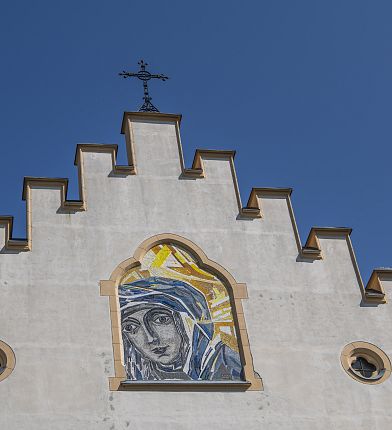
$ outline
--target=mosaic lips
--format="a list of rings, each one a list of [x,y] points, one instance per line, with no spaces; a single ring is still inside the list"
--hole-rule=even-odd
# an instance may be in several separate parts
[[[164,356],[166,352],[169,347],[170,346],[165,346],[163,347],[156,347],[151,350],[152,352],[160,357]]]

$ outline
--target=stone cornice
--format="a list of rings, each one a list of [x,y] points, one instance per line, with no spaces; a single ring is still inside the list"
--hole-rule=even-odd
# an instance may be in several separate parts
[[[85,197],[83,165],[81,161],[84,152],[110,153],[112,161],[112,172],[114,176],[122,177],[137,174],[137,160],[135,160],[133,131],[131,124],[133,120],[141,121],[145,120],[159,122],[172,122],[175,126],[182,173],[179,180],[184,179],[201,180],[205,178],[204,159],[220,159],[229,161],[233,180],[233,184],[238,206],[237,220],[263,219],[262,200],[270,198],[281,198],[286,200],[300,259],[311,260],[321,260],[323,256],[319,237],[339,238],[345,237],[361,290],[363,301],[375,303],[386,303],[385,293],[382,287],[382,280],[391,278],[392,269],[378,269],[374,270],[365,288],[358,267],[350,238],[351,229],[343,227],[312,227],[304,246],[301,242],[291,201],[292,188],[270,188],[264,187],[252,188],[246,206],[242,204],[234,162],[235,150],[218,150],[196,149],[191,168],[186,168],[184,162],[179,127],[181,120],[181,115],[150,112],[124,112],[121,131],[125,135],[128,165],[117,165],[117,158],[118,145],[113,144],[77,144],[74,162],[78,170],[79,199],[71,200],[67,198],[68,188],[68,178],[24,177],[22,198],[26,201],[26,238],[14,238],[12,234],[13,224],[13,217],[8,215],[0,216],[0,224],[5,230],[3,252],[18,252],[31,250],[32,245],[31,234],[31,201],[30,192],[32,188],[39,188],[60,189],[61,200],[59,209],[71,213],[87,210]]]

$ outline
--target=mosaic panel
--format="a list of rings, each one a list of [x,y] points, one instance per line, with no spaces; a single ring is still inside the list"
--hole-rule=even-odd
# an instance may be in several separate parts
[[[155,246],[146,253],[139,267],[132,269],[124,275],[118,288],[119,303],[121,312],[121,326],[124,351],[124,361],[128,380],[187,380],[208,381],[243,380],[243,372],[239,352],[237,337],[230,300],[226,287],[215,275],[201,268],[191,254],[175,244],[167,243]]]

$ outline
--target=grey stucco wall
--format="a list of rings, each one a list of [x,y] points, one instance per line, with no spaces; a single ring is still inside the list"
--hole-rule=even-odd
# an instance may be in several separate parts
[[[303,261],[299,258],[293,226],[285,198],[264,196],[261,202],[263,217],[259,219],[237,219],[238,207],[229,159],[203,158],[205,179],[180,179],[181,166],[174,123],[142,120],[132,122],[137,175],[119,177],[112,176],[112,162],[110,153],[84,152],[82,157],[87,205],[85,212],[64,213],[60,210],[60,190],[36,186],[32,188],[32,251],[16,253],[3,249],[0,254],[0,338],[12,347],[16,355],[17,365],[10,377],[0,383],[0,429],[60,429],[219,429],[390,429],[392,425],[392,378],[379,385],[367,385],[356,382],[344,373],[340,363],[340,353],[345,345],[356,340],[368,341],[380,347],[392,357],[392,337],[390,333],[392,314],[390,305],[361,306],[361,294],[346,240],[342,237],[320,237],[324,259]],[[114,375],[108,298],[100,296],[98,281],[109,278],[113,269],[122,261],[131,256],[142,241],[159,233],[174,233],[193,241],[212,259],[228,270],[236,280],[247,284],[249,296],[243,303],[255,369],[263,378],[264,392],[109,392],[108,377]],[[4,229],[0,229],[0,249],[4,240]]]

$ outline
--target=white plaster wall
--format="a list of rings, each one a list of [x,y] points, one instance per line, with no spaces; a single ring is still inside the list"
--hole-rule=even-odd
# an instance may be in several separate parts
[[[110,154],[84,152],[82,159],[85,177],[87,212],[61,213],[59,189],[32,188],[32,251],[17,253],[4,250],[0,251],[0,338],[11,346],[16,354],[17,365],[10,377],[0,383],[0,429],[36,430],[203,429],[356,429],[390,429],[392,425],[392,378],[382,384],[370,386],[358,383],[345,374],[340,364],[340,352],[347,343],[358,340],[374,343],[392,357],[392,312],[389,304],[372,307],[360,306],[361,295],[346,241],[341,238],[324,237],[320,239],[324,260],[311,262],[297,261],[298,251],[285,198],[263,197],[261,203],[263,219],[237,220],[238,209],[229,159],[204,158],[205,179],[179,179],[181,168],[174,125],[167,122],[137,121],[133,123],[137,176],[113,177]],[[204,250],[208,257],[226,268],[236,280],[248,284],[249,298],[243,302],[255,367],[263,378],[264,392],[109,392],[108,377],[114,375],[108,298],[99,296],[99,280],[108,279],[113,269],[122,261],[131,256],[139,244],[147,238],[159,233],[174,233],[191,240]]]

